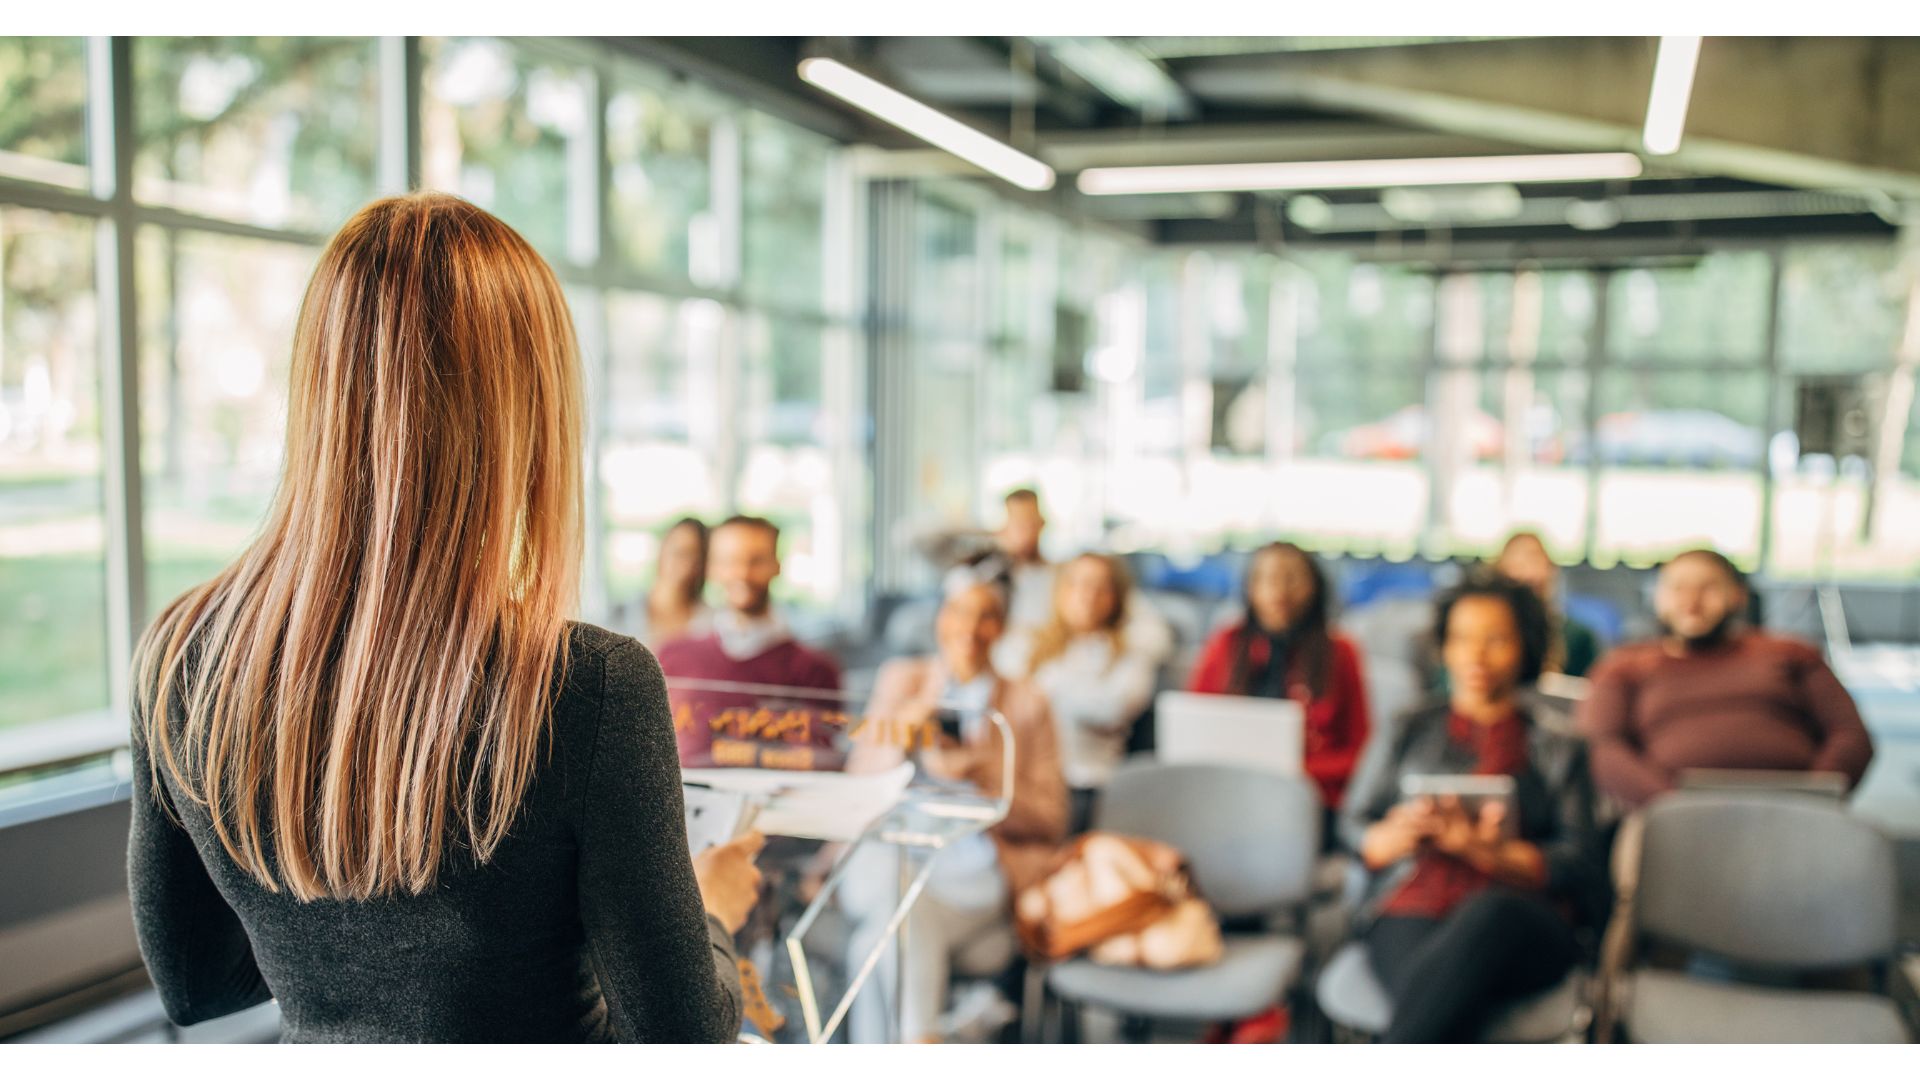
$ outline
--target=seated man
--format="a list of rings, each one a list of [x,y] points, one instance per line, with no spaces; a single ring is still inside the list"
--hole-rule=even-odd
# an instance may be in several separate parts
[[[942,1038],[949,972],[969,958],[985,967],[1003,967],[1012,960],[1011,897],[1039,879],[1067,832],[1068,801],[1055,729],[1045,698],[1028,683],[1003,681],[992,669],[989,653],[1006,626],[1006,600],[993,584],[957,580],[937,617],[938,656],[893,660],[882,668],[848,771],[891,768],[916,746],[922,773],[993,796],[1003,788],[1000,736],[984,713],[993,708],[1008,720],[1014,743],[1014,796],[1008,816],[987,834],[969,837],[941,852],[929,882],[905,921],[904,1037],[908,1042]],[[892,851],[871,844],[857,852],[839,898],[855,924],[850,943],[850,970],[861,961],[883,933],[898,891],[898,874]],[[878,985],[864,988],[849,1017],[854,1042],[882,1042],[886,1026],[883,1002],[895,1001],[892,957],[884,957],[876,972]],[[958,713],[961,734],[957,740],[933,726],[943,709]]]
[[[1748,627],[1742,617],[1749,599],[1744,575],[1720,553],[1703,549],[1677,555],[1661,569],[1655,592],[1655,610],[1665,632],[1662,639],[1615,649],[1593,671],[1591,693],[1580,709],[1579,727],[1591,742],[1591,764],[1598,788],[1631,809],[1677,787],[1680,770],[1692,768],[1832,771],[1857,784],[1871,762],[1873,747],[1853,700],[1813,646]]]
[[[745,683],[808,690],[838,692],[842,672],[834,658],[799,643],[771,604],[770,587],[780,571],[777,527],[761,517],[734,516],[713,529],[709,541],[709,577],[722,593],[724,606],[711,617],[711,632],[666,643],[658,650],[659,663],[668,679]],[[782,702],[770,695],[670,687],[676,711],[675,723],[682,766],[705,766],[720,764],[777,766],[777,762],[752,760],[716,761],[715,728],[731,705],[748,710]],[[834,732],[829,724],[817,723],[803,733],[803,741],[822,749],[832,746]],[[830,703],[817,704],[798,694],[790,706],[817,709],[823,716],[835,707]]]

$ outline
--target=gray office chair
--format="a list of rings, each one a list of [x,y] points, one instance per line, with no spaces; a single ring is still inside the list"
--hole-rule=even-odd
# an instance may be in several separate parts
[[[1168,765],[1135,758],[1120,769],[1104,790],[1095,818],[1095,828],[1161,841],[1180,849],[1189,861],[1196,890],[1224,920],[1297,912],[1312,893],[1314,864],[1320,848],[1320,806],[1314,786],[1305,779],[1222,765]],[[1297,935],[1263,932],[1225,934],[1223,960],[1205,968],[1168,972],[1099,965],[1083,958],[1061,962],[1046,972],[1045,987],[1069,1010],[1088,1004],[1118,1013],[1140,1030],[1155,1020],[1218,1021],[1251,1017],[1278,1003],[1299,978],[1306,950]]]
[[[1352,942],[1342,947],[1322,969],[1314,988],[1320,1009],[1343,1036],[1376,1037],[1391,1025],[1392,1003],[1370,968],[1364,943]],[[1500,1043],[1552,1043],[1585,1030],[1591,1013],[1585,1002],[1585,973],[1576,970],[1556,987],[1512,1003],[1496,1013],[1486,1032],[1485,1041]]]
[[[1897,939],[1897,890],[1894,852],[1887,838],[1831,801],[1791,793],[1680,792],[1647,807],[1630,939],[1611,1005],[1631,1040],[1640,1042],[1901,1043],[1910,1037],[1894,1002],[1884,993]],[[1868,971],[1873,991],[1832,990],[1773,985],[1809,973],[1863,970]],[[1688,970],[1665,970],[1644,963],[1648,944],[1678,949],[1700,958]],[[1698,974],[1703,961],[1732,971],[1744,969],[1740,978]]]

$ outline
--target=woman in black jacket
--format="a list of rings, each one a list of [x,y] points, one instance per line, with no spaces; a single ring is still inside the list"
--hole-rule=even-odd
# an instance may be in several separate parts
[[[1434,630],[1451,683],[1448,700],[1415,710],[1372,739],[1341,816],[1343,837],[1372,875],[1360,925],[1369,960],[1395,1005],[1386,1041],[1474,1041],[1496,1005],[1549,988],[1565,976],[1582,951],[1582,935],[1605,919],[1607,888],[1592,819],[1593,796],[1582,743],[1535,726],[1516,700],[1518,690],[1538,677],[1547,647],[1548,619],[1537,597],[1523,586],[1496,577],[1470,582],[1440,599]],[[1409,777],[1500,776],[1511,778],[1512,801],[1408,796]]]
[[[277,997],[290,1041],[730,1041],[738,1034],[741,993],[731,937],[757,895],[756,838],[689,856],[674,734],[660,667],[636,641],[567,620],[577,594],[582,463],[580,371],[570,316],[552,271],[520,236],[483,210],[446,195],[383,199],[355,214],[322,254],[295,328],[284,479],[258,540],[211,581],[188,591],[159,615],[138,648],[130,881],[140,946],[170,1018],[187,1025]]]

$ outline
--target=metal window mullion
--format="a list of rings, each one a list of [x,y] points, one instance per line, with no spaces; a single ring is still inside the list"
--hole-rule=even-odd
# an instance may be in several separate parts
[[[1765,423],[1763,444],[1756,464],[1761,486],[1760,515],[1755,570],[1764,573],[1769,567],[1772,542],[1772,512],[1775,492],[1771,464],[1771,448],[1773,436],[1779,429],[1781,364],[1779,345],[1783,320],[1784,259],[1782,251],[1776,247],[1768,252],[1770,274],[1764,356],[1764,364],[1767,378],[1764,409]]]
[[[131,665],[134,642],[146,623],[144,532],[139,422],[139,351],[132,188],[135,127],[132,112],[132,41],[127,38],[95,37],[89,43],[87,128],[94,197],[107,201],[109,211],[96,228],[96,282],[101,380],[103,509],[105,520],[108,683],[111,708],[120,715],[130,715],[133,695]]]
[[[421,184],[421,84],[422,62],[419,37],[389,37],[380,38],[378,53],[379,75],[379,111],[378,188],[383,194],[394,195],[412,191]]]
[[[1604,377],[1614,360],[1609,353],[1613,270],[1604,268],[1593,272],[1595,303],[1589,328],[1588,369],[1584,414],[1585,440],[1587,451],[1586,474],[1587,485],[1583,559],[1590,565],[1594,562],[1599,544],[1601,456],[1598,435]]]
[[[612,378],[607,296],[598,283],[604,279],[611,248],[605,211],[610,167],[605,152],[607,75],[597,66],[588,70],[588,130],[573,167],[588,169],[590,176],[573,178],[576,188],[584,182],[584,195],[577,191],[573,211],[585,220],[577,220],[575,227],[591,237],[588,254],[595,285],[586,293],[585,311],[574,312],[584,363],[586,427],[582,444],[584,486],[582,512],[584,529],[581,604],[583,616],[590,622],[605,622],[611,607],[606,560],[606,525],[602,443],[609,426]]]

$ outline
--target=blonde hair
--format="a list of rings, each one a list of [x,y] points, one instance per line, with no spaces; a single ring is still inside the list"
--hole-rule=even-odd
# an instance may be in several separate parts
[[[1060,599],[1065,587],[1068,569],[1077,563],[1090,560],[1105,568],[1115,592],[1114,608],[1103,626],[1097,631],[1108,639],[1112,658],[1116,661],[1125,650],[1126,644],[1124,631],[1131,588],[1131,578],[1123,562],[1115,556],[1097,552],[1085,552],[1064,564],[1056,574],[1053,585],[1052,608],[1048,621],[1034,633],[1027,674],[1031,676],[1047,663],[1064,653],[1075,635],[1062,618]]]
[[[423,892],[433,883],[456,827],[476,860],[485,862],[507,835],[543,752],[552,697],[564,670],[568,619],[576,602],[580,559],[582,398],[576,336],[554,273],[524,239],[494,216],[456,197],[429,193],[379,200],[358,211],[323,251],[300,310],[294,336],[284,474],[260,537],[219,575],[174,600],[145,633],[137,650],[136,735],[149,749],[156,786],[163,766],[183,797],[206,809],[225,852],[262,886],[306,900]]]

